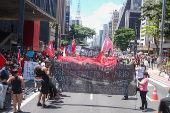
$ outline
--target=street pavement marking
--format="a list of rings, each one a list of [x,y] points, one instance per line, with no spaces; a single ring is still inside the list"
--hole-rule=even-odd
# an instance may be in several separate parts
[[[148,86],[154,87],[153,86],[153,85],[149,83],[148,82]]]
[[[157,81],[151,78],[148,79],[158,84],[163,87],[168,87],[168,86],[163,84],[163,83]]]
[[[94,99],[93,98],[93,94],[90,94],[90,100]]]
[[[147,95],[146,96],[150,102],[151,101],[152,101]]]
[[[29,97],[21,103],[21,108],[29,102],[40,93],[38,92],[35,93]],[[13,109],[8,112],[9,113],[13,113],[15,111]],[[15,107],[18,108],[18,105]]]

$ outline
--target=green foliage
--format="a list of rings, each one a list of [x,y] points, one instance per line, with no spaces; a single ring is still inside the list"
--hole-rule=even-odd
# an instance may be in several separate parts
[[[152,0],[148,0],[144,2],[143,6],[141,6],[141,8],[143,12],[143,14],[141,16],[141,20],[143,20],[147,18],[148,18],[149,21],[153,23],[149,26],[153,26],[157,29],[154,30],[155,32],[154,36],[155,34],[159,34],[161,31],[160,32],[160,28],[159,24],[161,23],[162,11],[162,1],[164,0],[160,0],[157,2],[153,2]],[[164,31],[165,29],[164,36],[165,37],[169,37],[170,35],[170,0],[166,0],[165,18],[165,24]],[[159,35],[157,35],[153,38],[159,38]],[[151,33],[150,35],[152,35]]]
[[[93,46],[89,48],[92,49],[99,49],[100,51],[101,47],[102,46]]]
[[[61,40],[61,45],[62,47],[70,45],[69,44],[69,42],[64,40]]]
[[[70,35],[72,40],[73,37],[73,35],[76,40],[80,40],[80,41],[87,37],[92,39],[95,34],[96,36],[96,34],[95,30],[87,27],[84,27],[80,25],[74,25],[69,27],[72,29],[69,31],[69,35]]]
[[[84,43],[84,42],[80,40],[76,40],[76,45],[81,46],[89,46],[89,45]]]
[[[130,41],[134,39],[135,35],[135,31],[133,29],[129,28],[123,28],[119,29],[115,31],[115,36],[114,34],[113,41],[114,39],[113,43],[120,48],[121,52],[122,51],[126,50],[129,46],[128,46]]]
[[[56,28],[56,24],[54,22],[50,22],[49,25],[50,28],[54,28],[55,29]]]

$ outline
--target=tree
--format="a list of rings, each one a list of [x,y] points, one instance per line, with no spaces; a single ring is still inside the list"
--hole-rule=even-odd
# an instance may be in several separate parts
[[[50,27],[54,29],[56,28],[56,24],[54,22],[50,22],[49,24],[49,28]]]
[[[96,34],[95,30],[87,27],[83,27],[82,25],[74,25],[69,27],[72,29],[69,31],[69,35],[71,36],[70,39],[74,38],[73,37],[73,35],[75,39],[77,44],[82,43],[79,41],[81,41],[85,38],[87,37],[92,39],[95,34],[96,36]]]
[[[134,39],[135,35],[135,31],[133,29],[129,28],[123,28],[119,29],[115,31],[115,36],[114,34],[113,41],[114,39],[113,43],[120,48],[121,52],[122,51],[126,50],[129,46],[129,42],[133,39]]]
[[[154,40],[156,47],[156,51],[158,55],[159,53],[158,40],[157,40],[160,36],[160,32],[157,28],[157,25],[147,25],[141,28],[142,29],[141,33],[144,33],[150,35],[154,38]],[[142,35],[141,35],[142,37],[144,36]]]
[[[62,47],[70,45],[69,44],[69,42],[64,40],[61,40],[61,45]]]
[[[160,30],[160,26],[159,26],[161,22],[162,12],[162,0],[157,1],[159,2],[153,2],[152,0],[148,0],[144,2],[143,6],[141,6],[141,11],[142,9],[143,13],[141,16],[141,20],[145,20],[147,17],[148,19],[151,24],[147,25],[143,28],[147,29],[142,32],[145,32],[147,34],[152,35],[153,39],[154,37],[155,44],[157,48],[157,54],[159,54],[158,41],[159,40],[161,31]],[[170,1],[168,0],[166,1],[165,18],[164,35],[165,39],[166,38],[170,36]]]

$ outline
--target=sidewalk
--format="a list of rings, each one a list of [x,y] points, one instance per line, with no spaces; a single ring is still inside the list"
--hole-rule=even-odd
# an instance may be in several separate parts
[[[161,75],[160,72],[157,68],[154,67],[152,71],[152,68],[148,68],[147,72],[148,72],[151,78],[158,80],[170,85],[170,81],[168,81],[169,76],[164,72],[161,72]],[[160,75],[159,76],[159,74],[160,74]]]

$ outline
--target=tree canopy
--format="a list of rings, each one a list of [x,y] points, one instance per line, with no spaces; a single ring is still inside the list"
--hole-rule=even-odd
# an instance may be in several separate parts
[[[113,42],[115,45],[119,47],[121,51],[122,51],[126,50],[129,46],[129,42],[134,39],[135,35],[135,31],[133,29],[129,28],[122,28],[117,30],[116,29],[115,34],[113,38],[114,41]]]
[[[61,45],[62,47],[70,45],[69,44],[69,42],[64,40],[61,40]]]
[[[74,36],[75,39],[78,40],[82,41],[84,38],[88,37],[89,38],[93,38],[94,34],[95,36],[96,34],[95,30],[87,27],[83,27],[82,25],[74,25],[69,27],[72,29],[69,31],[69,35],[70,35],[72,40],[73,36]]]
[[[155,44],[157,48],[157,54],[159,54],[158,41],[158,40],[160,37],[161,30],[160,27],[161,20],[162,14],[162,0],[161,0],[157,2],[153,2],[152,0],[148,0],[144,2],[143,6],[141,6],[142,12],[143,10],[143,14],[141,16],[141,20],[145,20],[147,17],[148,21],[148,22],[146,26],[142,28],[142,33],[145,33],[152,36],[154,39]],[[170,37],[170,1],[168,0],[166,1],[165,18],[164,35],[165,38]]]
[[[50,22],[49,24],[49,28],[50,27],[54,29],[56,28],[56,24],[54,22]]]

